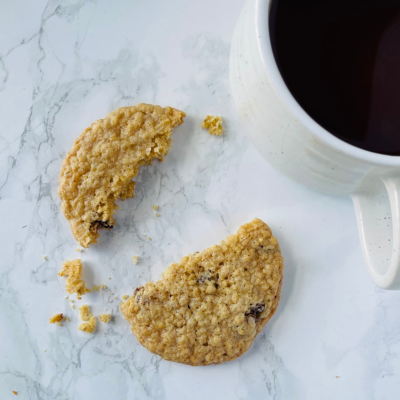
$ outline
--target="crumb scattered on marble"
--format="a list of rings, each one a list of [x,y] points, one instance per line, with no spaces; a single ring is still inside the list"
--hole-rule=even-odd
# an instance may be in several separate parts
[[[335,376],[335,378],[339,378],[339,376]]]
[[[109,280],[111,280],[111,277],[108,277]]]
[[[80,312],[80,319],[84,321],[88,321],[90,317],[92,314],[91,313],[88,305],[83,305],[79,308]]]
[[[68,322],[70,320],[68,316],[67,315],[64,319],[66,319],[64,320]]]
[[[136,265],[138,263],[139,259],[139,257],[137,256],[133,256],[133,264]]]
[[[106,285],[102,285],[104,284],[100,285],[100,289],[105,290],[106,289]]]
[[[124,300],[128,299],[129,296],[127,295],[123,295],[122,298]]]
[[[64,299],[68,299],[68,296],[64,296]]]
[[[57,327],[58,326],[62,326],[61,322],[56,322]]]
[[[111,317],[111,315],[109,314],[101,314],[100,313],[99,318],[103,323],[108,323],[110,321]]]
[[[44,349],[43,352],[46,352],[48,350]]]
[[[96,285],[93,287],[94,291],[99,291],[99,287]]]
[[[211,135],[215,135],[219,136],[223,134],[222,120],[222,116],[215,116],[207,115],[201,126],[203,128],[208,129],[208,130]]]
[[[153,210],[158,210],[159,206],[158,205],[154,205],[153,208]]]
[[[71,294],[75,293],[79,296],[81,296],[92,291],[90,289],[86,288],[85,283],[81,278],[82,266],[82,259],[75,259],[73,260],[68,260],[64,263],[62,268],[58,275],[62,277],[63,276],[67,276],[66,285],[66,291]]]
[[[160,214],[158,213],[157,212],[156,217],[160,217]]]
[[[147,237],[147,240],[150,241],[152,240],[151,237]]]
[[[49,323],[51,324],[56,323],[58,322],[59,324],[64,318],[63,314],[61,313],[59,313],[54,315],[49,319]]]
[[[78,248],[74,251],[78,252],[82,252],[82,249]]]
[[[12,391],[13,394],[16,395],[19,393],[16,391]]]
[[[91,316],[88,322],[83,322],[83,323],[79,325],[78,329],[87,333],[93,333],[96,327],[96,321],[94,316]]]
[[[74,309],[74,304],[71,303],[70,306],[70,308]]]
[[[42,259],[46,261],[47,261],[47,256],[44,256],[43,254]]]
[[[69,302],[72,303],[75,301],[72,299],[68,299]]]
[[[83,323],[79,325],[78,329],[87,333],[93,333],[95,329],[96,326],[96,322],[95,318],[90,311],[89,307],[86,305],[84,305],[79,308],[80,312],[80,318],[84,321],[89,321],[87,322],[83,322]]]

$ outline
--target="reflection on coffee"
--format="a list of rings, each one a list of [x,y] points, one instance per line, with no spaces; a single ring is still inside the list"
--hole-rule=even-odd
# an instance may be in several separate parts
[[[270,31],[273,50],[280,71],[287,86],[302,108],[318,123],[337,137],[357,147],[374,152],[391,155],[400,155],[400,0],[273,0],[270,15]]]

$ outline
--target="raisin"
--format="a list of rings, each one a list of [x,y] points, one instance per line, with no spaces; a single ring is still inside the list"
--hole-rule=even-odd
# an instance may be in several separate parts
[[[112,229],[113,227],[114,226],[105,221],[98,220],[92,222],[91,225],[90,229],[95,232],[98,232],[99,229],[103,229],[104,228],[108,229]]]
[[[252,317],[256,319],[257,320],[262,312],[265,310],[265,304],[261,304],[257,303],[255,306],[251,307],[249,311],[246,313],[245,314],[246,317]]]

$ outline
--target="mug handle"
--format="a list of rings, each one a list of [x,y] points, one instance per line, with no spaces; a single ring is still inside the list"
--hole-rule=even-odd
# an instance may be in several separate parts
[[[374,185],[369,185],[351,196],[354,204],[362,250],[364,259],[367,265],[368,272],[375,284],[381,288],[393,290],[400,289],[400,179],[391,177],[389,178],[383,178]],[[390,220],[392,228],[392,239],[390,236]]]

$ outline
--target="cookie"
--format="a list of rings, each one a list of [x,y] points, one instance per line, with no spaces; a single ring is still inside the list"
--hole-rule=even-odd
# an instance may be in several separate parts
[[[207,115],[201,127],[207,129],[211,135],[215,135],[219,136],[223,134],[222,117],[220,116],[213,116]]]
[[[138,174],[139,168],[143,165],[150,165],[155,158],[162,162],[170,147],[172,129],[181,124],[186,114],[170,107],[163,108],[147,104],[140,104],[136,106],[120,108],[110,113],[106,117],[95,122],[80,135],[64,160],[61,172],[58,192],[62,202],[62,210],[70,224],[73,235],[80,245],[86,248],[92,243],[96,243],[99,236],[98,230],[105,228],[110,229],[116,225],[112,216],[119,207],[115,204],[118,199],[124,200],[133,197],[135,183],[131,180]]]
[[[283,270],[283,260],[278,242],[272,234],[270,229],[262,220],[257,219],[240,227],[237,233],[228,237],[220,244],[182,258],[180,262],[170,265],[158,282],[148,282],[142,287],[138,287],[130,298],[121,304],[121,311],[139,342],[150,351],[167,360],[195,366],[221,363],[235,359],[248,350],[257,335],[277,309],[282,282]]]

